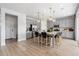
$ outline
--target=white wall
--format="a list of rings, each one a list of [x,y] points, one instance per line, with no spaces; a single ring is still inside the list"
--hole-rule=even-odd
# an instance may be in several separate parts
[[[1,13],[0,14],[0,46],[1,44]],[[1,12],[1,9],[0,11]]]
[[[17,16],[13,16],[13,15],[6,14],[5,17],[5,30],[6,28],[5,33],[5,39],[16,38],[17,31],[15,30],[19,30],[17,28],[17,19],[18,21]]]
[[[79,7],[76,14],[75,26],[75,30],[76,34],[75,33],[76,40],[78,40],[79,42]]]
[[[7,13],[13,15],[18,16],[18,41],[26,40],[26,15],[21,13],[21,14],[15,11],[3,8],[1,8],[1,46],[5,45],[5,13]]]
[[[4,9],[1,9],[1,45],[5,45],[5,14]]]
[[[26,15],[24,14],[19,14],[18,17],[18,41],[26,40]]]

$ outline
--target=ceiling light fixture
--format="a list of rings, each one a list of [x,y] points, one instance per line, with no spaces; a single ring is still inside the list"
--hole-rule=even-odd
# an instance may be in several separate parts
[[[39,15],[40,11],[39,13],[39,8],[37,14],[38,14],[38,18],[37,22],[40,22]]]
[[[55,22],[57,21],[55,20],[54,17],[53,18],[51,12],[52,8],[48,8],[50,9],[50,15],[48,19],[49,20]],[[54,12],[55,12],[55,11],[54,10]]]

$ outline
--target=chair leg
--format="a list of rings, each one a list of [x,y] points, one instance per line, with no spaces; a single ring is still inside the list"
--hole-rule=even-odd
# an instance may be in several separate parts
[[[41,38],[41,47],[42,45],[42,36]]]
[[[38,46],[39,44],[39,37],[37,38],[38,42]]]
[[[35,44],[35,38],[34,36],[33,41]]]
[[[56,42],[54,37],[53,40],[53,47],[55,47],[55,42]]]
[[[56,38],[56,44],[57,48],[59,48],[61,44],[60,38]]]
[[[51,48],[53,44],[53,41],[51,37],[50,39],[50,44]]]
[[[59,40],[58,47],[60,47],[62,43],[62,37],[60,35]]]
[[[41,46],[45,43],[45,39],[43,38],[41,38]]]
[[[45,42],[46,46],[48,45],[47,38],[46,38]]]

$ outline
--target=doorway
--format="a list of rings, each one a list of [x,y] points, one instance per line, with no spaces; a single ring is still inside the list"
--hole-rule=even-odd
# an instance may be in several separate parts
[[[18,23],[18,17],[13,15],[7,14],[5,14],[5,43],[7,44],[17,42],[17,38],[18,40],[17,35],[18,37],[17,33],[18,35],[18,25],[17,27]]]

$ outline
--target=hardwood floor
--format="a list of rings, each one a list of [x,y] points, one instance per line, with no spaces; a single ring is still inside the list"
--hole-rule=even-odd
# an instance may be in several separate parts
[[[62,44],[59,48],[55,47],[54,48],[49,46],[48,47],[44,46],[38,46],[37,43],[33,43],[33,39],[29,39],[24,41],[18,42],[8,43],[6,46],[0,47],[0,56],[71,56],[69,55],[73,56],[71,55],[76,56],[78,56],[79,54],[79,48],[76,41],[64,39]]]
[[[17,39],[15,38],[9,38],[11,39],[6,39],[6,44],[8,44],[12,43],[17,42]]]

